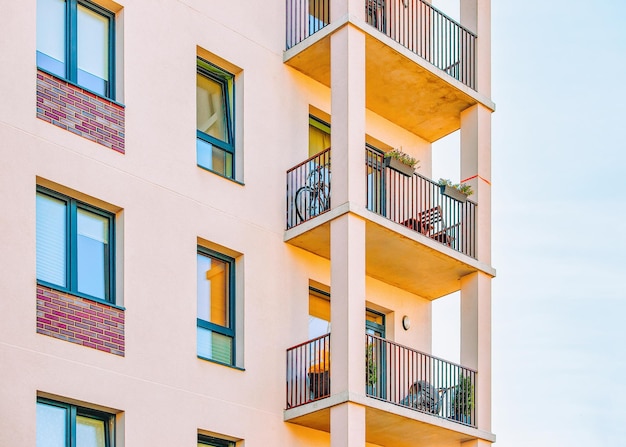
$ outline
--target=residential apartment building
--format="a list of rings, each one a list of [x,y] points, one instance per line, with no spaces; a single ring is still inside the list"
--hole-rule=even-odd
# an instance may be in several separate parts
[[[496,441],[491,429],[491,318],[490,135],[490,0],[460,0],[460,24],[424,0],[272,0],[268,1],[144,0],[0,0],[0,57],[0,197],[4,205],[0,225],[0,445],[18,447],[259,446],[486,446]],[[460,290],[460,364],[432,356],[432,301]],[[432,142],[460,130],[460,177],[475,193],[468,199],[432,180]],[[394,148],[420,161],[417,171],[393,164]]]

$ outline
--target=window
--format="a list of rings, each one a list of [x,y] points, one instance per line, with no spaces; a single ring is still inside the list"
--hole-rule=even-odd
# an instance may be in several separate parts
[[[309,292],[309,340],[328,334],[331,330],[330,313],[330,294],[316,288],[310,287]]]
[[[37,63],[38,67],[107,98],[114,98],[114,14],[90,2],[83,0],[37,0]]]
[[[50,190],[38,187],[36,200],[37,280],[41,284],[84,297],[101,300],[114,303],[114,218],[112,214]]]
[[[202,167],[229,178],[234,178],[234,141],[233,125],[234,115],[233,111],[234,97],[234,75],[233,75],[198,57],[197,62],[197,164]]]
[[[313,156],[331,147],[330,124],[327,123],[311,115],[309,117],[309,156]]]
[[[36,447],[113,447],[114,415],[103,412],[41,398],[37,399],[36,423],[37,427],[36,432]]]
[[[208,446],[221,447],[236,447],[234,442],[221,439],[203,435],[198,435],[198,447]]]
[[[197,254],[197,352],[199,357],[229,365],[233,365],[235,360],[234,288],[235,280],[235,262],[232,258],[205,248],[199,247]]]

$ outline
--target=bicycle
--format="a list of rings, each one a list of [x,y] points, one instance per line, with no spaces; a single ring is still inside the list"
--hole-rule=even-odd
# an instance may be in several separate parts
[[[297,189],[294,198],[296,214],[300,222],[305,221],[322,213],[330,209],[330,163],[325,163],[327,164],[314,166],[307,175],[305,185]]]

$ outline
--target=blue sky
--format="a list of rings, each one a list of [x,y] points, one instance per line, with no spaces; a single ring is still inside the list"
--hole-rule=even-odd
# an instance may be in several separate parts
[[[499,273],[493,284],[493,428],[500,446],[515,447],[626,445],[626,215],[626,24],[626,0],[581,1],[577,0],[492,0],[493,98],[497,106],[492,128],[493,232],[493,263]],[[435,329],[433,348],[435,354],[458,360],[458,332],[449,336],[450,313],[458,323],[458,297],[451,297],[435,303]],[[455,134],[437,147],[433,177],[453,177],[444,168],[459,149]],[[457,19],[458,0],[435,0],[435,5]]]

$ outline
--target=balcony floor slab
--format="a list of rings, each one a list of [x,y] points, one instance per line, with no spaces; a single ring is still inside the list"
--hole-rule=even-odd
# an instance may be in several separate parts
[[[495,269],[468,256],[462,254],[445,245],[361,207],[346,203],[285,232],[284,241],[330,260],[330,221],[348,212],[357,215],[366,220],[366,271],[367,275],[431,300],[439,298],[453,292],[460,290],[460,278],[468,274],[479,271],[495,277]]]
[[[340,393],[318,401],[292,409],[284,410],[284,421],[323,431],[330,432],[330,412],[332,407],[349,401],[366,406],[366,441],[372,443],[380,445],[392,445],[398,447],[429,447],[435,445],[439,447],[457,447],[462,442],[480,439],[493,443],[495,439],[495,435],[491,433],[427,414],[361,395],[344,393]]]
[[[366,107],[372,111],[431,142],[436,141],[460,128],[460,113],[467,108],[479,103],[494,111],[496,105],[490,100],[436,67],[368,24],[348,16],[332,23],[288,50],[284,54],[284,62],[288,65],[330,88],[330,36],[346,25],[356,27],[366,35]]]

